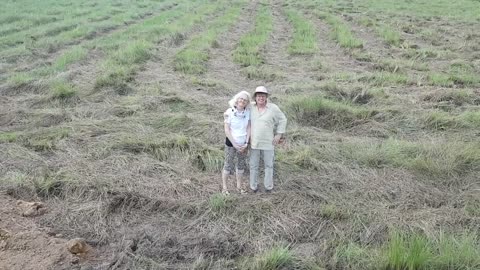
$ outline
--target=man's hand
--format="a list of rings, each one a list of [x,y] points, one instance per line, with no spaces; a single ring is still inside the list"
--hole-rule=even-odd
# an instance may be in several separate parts
[[[281,143],[282,139],[282,134],[278,134],[276,135],[275,135],[273,140],[273,144],[276,145],[280,143]]]

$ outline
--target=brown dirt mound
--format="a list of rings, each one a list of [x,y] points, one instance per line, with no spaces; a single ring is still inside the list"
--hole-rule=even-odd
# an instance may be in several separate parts
[[[57,234],[48,228],[39,227],[35,222],[35,218],[27,217],[23,214],[23,206],[28,202],[18,201],[6,195],[0,194],[0,270],[14,270],[18,269],[25,270],[33,269],[37,270],[44,269],[73,269],[90,263],[96,259],[92,257],[89,258],[76,256],[70,253],[67,248],[67,239],[63,239],[61,235]]]

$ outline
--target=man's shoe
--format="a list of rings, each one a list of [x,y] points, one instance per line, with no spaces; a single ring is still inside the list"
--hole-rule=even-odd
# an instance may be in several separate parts
[[[272,193],[272,189],[268,189],[270,190],[265,190],[265,193]]]
[[[256,189],[251,189],[252,194],[253,193],[257,193],[258,192],[258,188]]]

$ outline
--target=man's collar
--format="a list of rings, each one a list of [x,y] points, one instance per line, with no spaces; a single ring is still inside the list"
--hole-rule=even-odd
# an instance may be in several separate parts
[[[267,108],[269,107],[269,103],[268,101],[265,105],[266,109]],[[257,103],[255,102],[253,106],[258,107]]]

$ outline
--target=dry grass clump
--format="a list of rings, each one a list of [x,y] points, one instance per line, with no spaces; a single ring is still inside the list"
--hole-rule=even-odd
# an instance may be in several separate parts
[[[479,170],[480,158],[480,148],[478,143],[468,143],[454,142],[441,144],[433,142],[412,142],[390,139],[380,143],[363,143],[359,142],[342,145],[342,155],[352,159],[361,164],[374,167],[381,167],[389,165],[411,169],[420,173],[439,177],[443,176],[462,175]]]
[[[432,102],[441,103],[445,103],[452,104],[456,106],[461,106],[465,104],[472,104],[480,105],[480,98],[472,90],[466,89],[449,89],[447,90],[442,90],[431,92],[423,96],[423,100]]]
[[[191,164],[195,165],[199,169],[203,171],[220,171],[220,169],[223,165],[223,153],[220,149],[216,149],[208,146],[203,142],[197,139],[183,135],[173,134],[175,135],[167,135],[162,139],[130,137],[124,138],[112,146],[112,148],[137,154],[142,153],[147,153],[161,161],[167,161],[171,156],[176,154],[184,156],[184,160],[189,160]]]
[[[287,105],[289,110],[296,121],[303,124],[317,126],[330,129],[348,128],[365,122],[375,115],[375,111],[365,108],[353,106],[345,102],[333,101],[317,95],[318,96],[302,96],[292,97]]]
[[[22,133],[17,140],[26,147],[38,152],[45,151],[51,151],[55,149],[56,145],[59,141],[68,137],[71,129],[63,128],[47,128],[45,129],[40,129],[32,132]]]
[[[341,87],[331,81],[330,83],[323,84],[320,88],[321,91],[326,93],[325,97],[329,98],[334,99],[341,102],[348,102],[354,104],[365,104],[369,103],[374,97],[381,98],[383,94],[383,92],[365,88],[360,86]]]
[[[480,153],[478,143],[472,142],[468,143],[460,142],[437,142],[423,141],[413,142],[391,138],[386,140],[357,140],[316,142],[314,147],[305,144],[301,141],[291,139],[292,146],[285,151],[278,151],[278,161],[298,169],[304,170],[323,172],[334,164],[341,164],[351,166],[359,165],[374,168],[400,168],[414,172],[420,175],[431,176],[447,185],[454,184],[452,178],[473,173],[480,169]],[[319,139],[310,138],[310,141]]]
[[[447,112],[439,111],[434,111],[427,114],[426,115],[423,120],[425,127],[428,128],[438,130],[449,130],[461,128],[470,128],[474,129],[480,127],[480,112],[476,111],[466,111],[458,115],[453,115]]]
[[[257,67],[252,65],[245,68],[241,71],[247,78],[252,79],[263,80],[268,82],[276,80],[282,78],[283,76],[279,71],[271,69],[271,68],[264,66]]]

